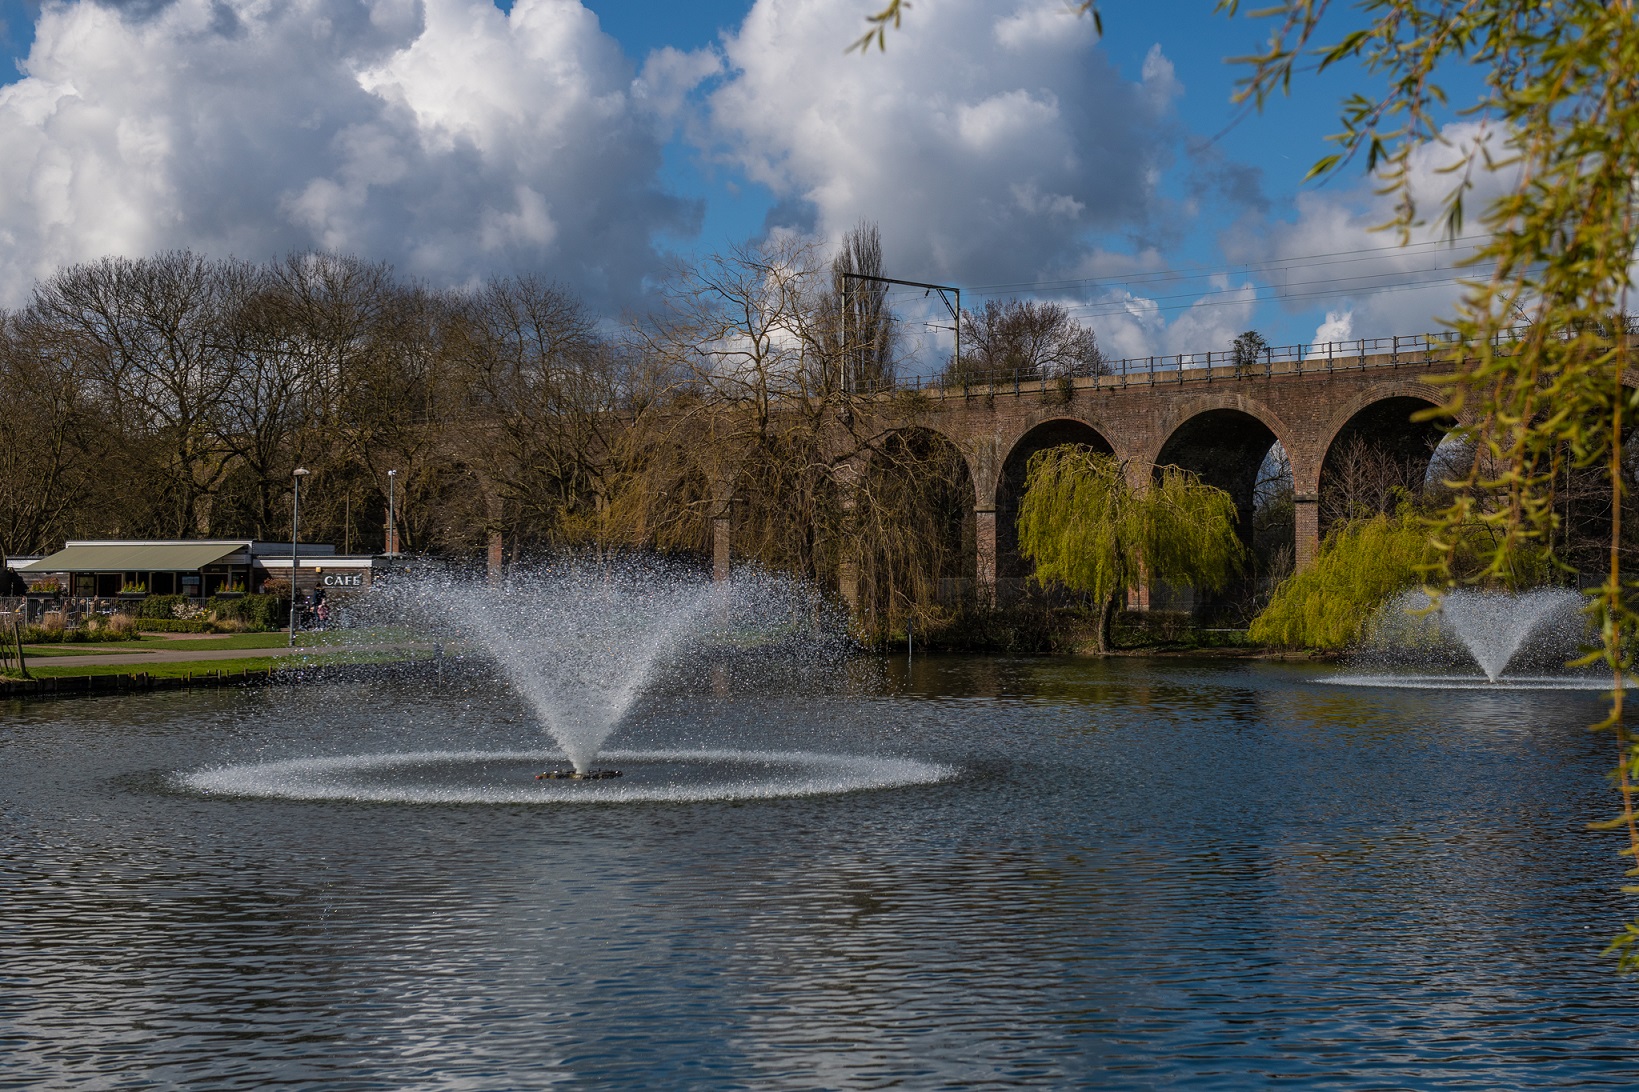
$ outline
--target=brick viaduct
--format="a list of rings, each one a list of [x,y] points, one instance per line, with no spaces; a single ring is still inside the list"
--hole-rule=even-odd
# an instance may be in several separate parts
[[[1159,466],[1178,465],[1231,493],[1249,528],[1257,473],[1275,441],[1283,446],[1290,462],[1295,496],[1296,558],[1299,566],[1312,560],[1320,540],[1319,502],[1329,454],[1354,434],[1408,459],[1427,459],[1444,426],[1411,420],[1413,413],[1442,403],[1448,392],[1437,380],[1452,373],[1454,344],[1438,339],[1397,339],[1391,352],[1358,353],[1262,361],[1241,369],[1229,364],[1136,369],[1065,383],[1051,379],[954,389],[928,388],[913,396],[883,396],[852,429],[880,439],[899,429],[926,429],[959,451],[974,491],[976,573],[980,587],[994,594],[998,586],[1029,574],[1016,552],[1015,522],[1026,462],[1034,452],[1063,443],[1086,443],[1124,460],[1131,476],[1142,480]],[[730,523],[725,513],[713,522],[715,566],[720,576],[728,573]],[[874,443],[838,469],[843,485],[865,472]],[[855,599],[854,578],[844,571],[842,592]]]

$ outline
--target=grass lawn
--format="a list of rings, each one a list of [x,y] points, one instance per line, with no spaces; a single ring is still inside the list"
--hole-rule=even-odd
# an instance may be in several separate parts
[[[135,642],[110,642],[105,644],[79,645],[71,646],[25,645],[24,649],[27,659],[32,660],[38,658],[71,657],[104,655],[115,653],[148,652],[152,649],[136,647]]]
[[[237,634],[225,636],[198,636],[152,635],[126,641],[90,642],[67,645],[31,644],[23,646],[29,657],[82,656],[165,650],[251,650],[287,647],[287,635],[282,632]],[[333,642],[333,635],[301,633],[297,637],[297,647],[319,647]]]
[[[182,677],[200,674],[212,674],[218,671],[236,673],[249,669],[260,671],[284,663],[281,659],[269,657],[248,657],[223,660],[197,661],[146,664],[46,665],[29,664],[29,675],[40,678],[73,676],[145,674],[155,677]]]
[[[288,641],[286,634],[279,632],[238,634],[216,637],[188,637],[166,636],[145,640],[140,644],[143,649],[150,648],[216,650],[249,650],[287,647]],[[317,643],[308,639],[308,635],[298,633],[297,646],[302,647]]]
[[[249,657],[228,659],[145,664],[59,665],[29,665],[30,675],[42,678],[93,675],[147,674],[152,677],[182,677],[213,674],[217,672],[236,673],[247,670],[261,671],[270,668],[282,670],[343,664],[386,663],[418,658],[413,654],[391,650],[357,650],[304,657]]]

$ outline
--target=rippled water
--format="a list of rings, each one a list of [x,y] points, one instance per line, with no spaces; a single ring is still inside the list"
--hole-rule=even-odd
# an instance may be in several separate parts
[[[1313,669],[1167,661],[1005,661],[950,658],[862,681],[862,694],[782,695],[739,680],[652,700],[613,743],[630,751],[725,748],[889,757],[954,768],[953,778],[891,788],[767,799],[606,803],[575,806],[261,798],[202,791],[179,776],[297,758],[446,751],[535,752],[543,743],[519,705],[474,679],[438,692],[421,683],[342,681],[261,692],[193,692],[0,707],[0,1084],[520,1088],[564,1082],[657,1087],[1098,1086],[1419,1088],[1630,1087],[1639,985],[1614,976],[1599,947],[1639,906],[1616,895],[1619,841],[1581,828],[1609,811],[1610,741],[1582,729],[1601,709],[1598,693],[1321,687]],[[532,756],[495,770],[522,778]]]

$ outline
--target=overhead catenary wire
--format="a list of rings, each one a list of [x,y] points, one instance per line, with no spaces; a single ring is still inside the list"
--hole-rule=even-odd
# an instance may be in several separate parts
[[[1168,279],[1199,280],[1287,268],[1300,265],[1323,266],[1382,260],[1384,256],[1398,253],[1424,258],[1432,247],[1459,250],[1473,250],[1490,237],[1485,235],[1469,235],[1450,240],[1428,240],[1398,245],[1312,253],[1236,264],[1232,267],[1215,269],[1198,266],[1181,266],[1102,277],[1043,279],[975,285],[965,291],[978,298],[1028,291],[1069,291],[1079,287],[1103,287],[1113,283],[1128,284]]]
[[[1072,316],[1085,319],[1131,315],[1135,310],[1160,313],[1207,307],[1230,306],[1269,301],[1300,302],[1318,299],[1334,299],[1354,293],[1367,292],[1381,294],[1461,284],[1471,279],[1469,275],[1429,277],[1428,272],[1447,273],[1446,269],[1431,269],[1412,274],[1397,272],[1368,278],[1374,280],[1390,276],[1399,278],[1398,283],[1370,284],[1356,282],[1349,284],[1332,281],[1304,282],[1318,286],[1295,292],[1283,286],[1243,284],[1237,287],[1156,297],[1132,296],[1096,301],[1067,303],[1063,305]]]
[[[1465,266],[1454,263],[1405,269],[1401,268],[1265,284],[1248,282],[1228,287],[1205,287],[1156,296],[1127,294],[1125,298],[1107,296],[1099,300],[1060,301],[1060,305],[1077,317],[1094,318],[1131,314],[1135,303],[1144,311],[1168,312],[1197,307],[1222,306],[1265,301],[1299,302],[1362,292],[1380,293],[1453,285],[1484,275],[1488,262]],[[1134,287],[1135,280],[1114,278],[1098,283],[1111,292]],[[1195,277],[1179,277],[1179,283],[1204,279],[1217,279],[1235,274],[1217,271]],[[908,296],[891,292],[888,302],[902,304],[916,302]],[[1346,262],[1383,259],[1365,257],[1342,260]],[[1031,285],[1042,291],[1044,281]],[[1288,267],[1288,271],[1298,271],[1298,267]]]

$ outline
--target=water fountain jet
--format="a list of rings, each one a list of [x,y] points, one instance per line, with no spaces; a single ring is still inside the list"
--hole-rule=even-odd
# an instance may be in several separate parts
[[[709,692],[708,709],[728,697],[727,678],[743,669],[762,687],[825,692],[842,681],[849,645],[841,618],[807,584],[748,569],[721,583],[653,563],[568,561],[515,574],[499,587],[456,575],[424,573],[377,588],[351,608],[354,621],[402,639],[405,630],[444,644],[460,678],[484,681],[489,664],[507,686],[484,689],[481,699],[507,705],[516,697],[559,749],[442,749],[295,757],[194,771],[178,782],[193,791],[234,795],[411,803],[604,804],[642,801],[733,800],[824,794],[934,782],[954,775],[951,768],[908,758],[763,748],[605,750],[605,745],[644,696],[662,688],[669,704]],[[465,736],[481,730],[470,705],[442,685],[419,719]]]
[[[1579,611],[1583,604],[1582,596],[1570,589],[1545,587],[1518,593],[1457,589],[1446,592],[1440,599],[1438,611],[1454,636],[1459,640],[1492,683],[1498,682],[1523,646],[1557,617],[1561,621]]]
[[[1583,597],[1572,589],[1543,587],[1517,593],[1460,588],[1443,593],[1436,605],[1422,590],[1403,593],[1382,606],[1367,625],[1365,639],[1349,659],[1350,665],[1447,669],[1447,674],[1345,674],[1328,680],[1337,684],[1450,688],[1487,687],[1546,689],[1608,689],[1610,678],[1565,670],[1589,635]],[[1525,675],[1509,672],[1523,659],[1540,673]],[[1479,676],[1459,674],[1465,666],[1478,666]]]
[[[596,781],[619,774],[594,767],[600,752],[645,692],[662,678],[719,677],[729,661],[752,661],[763,673],[796,669],[810,677],[840,665],[847,645],[845,626],[808,584],[748,568],[721,582],[651,560],[568,559],[515,572],[498,588],[452,574],[427,574],[383,588],[368,607],[375,620],[434,634],[490,661],[562,751],[572,769],[548,772],[537,780]]]

